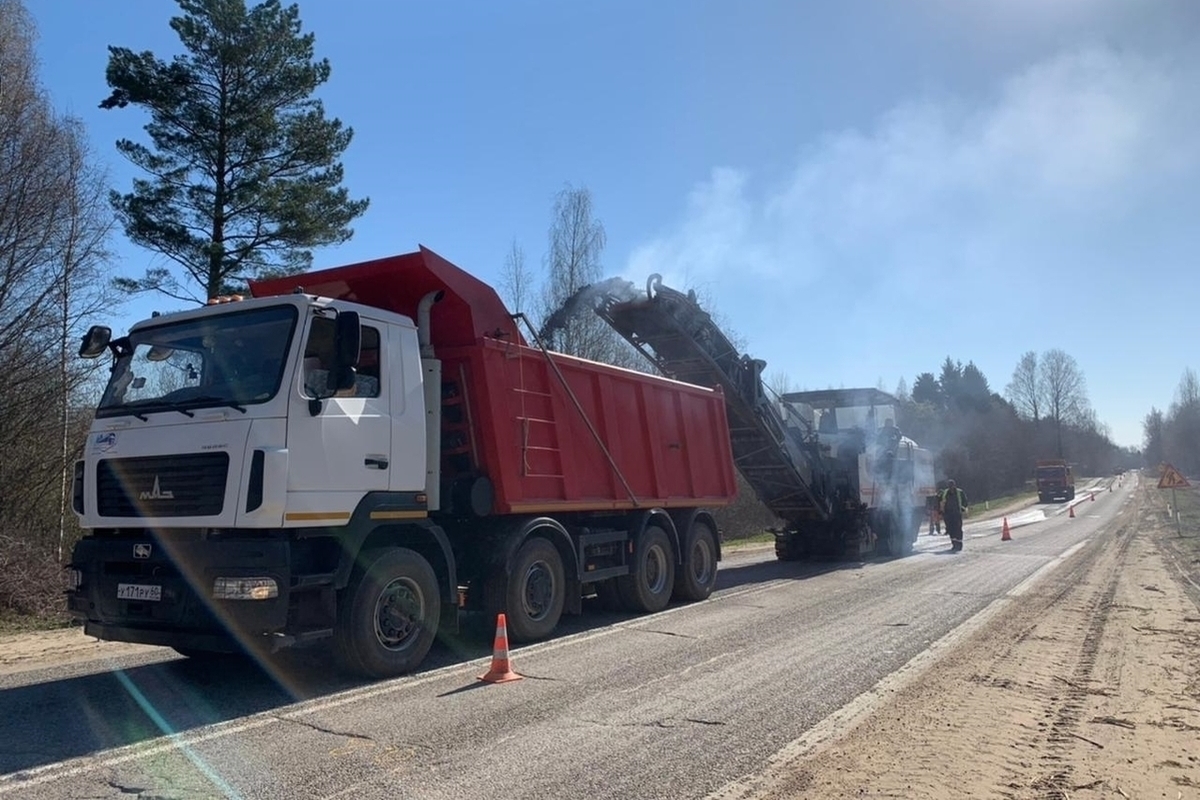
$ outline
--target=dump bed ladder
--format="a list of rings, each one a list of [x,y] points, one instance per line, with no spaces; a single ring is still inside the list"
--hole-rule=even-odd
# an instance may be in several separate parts
[[[632,300],[625,294],[605,293],[595,312],[670,378],[702,386],[720,387],[724,394],[735,464],[766,507],[787,522],[805,519],[829,520],[832,494],[828,469],[810,429],[805,436],[788,427],[778,409],[767,396],[761,373],[766,363],[741,354],[697,302],[693,292],[686,294],[662,285],[660,276],[650,276],[646,295]]]

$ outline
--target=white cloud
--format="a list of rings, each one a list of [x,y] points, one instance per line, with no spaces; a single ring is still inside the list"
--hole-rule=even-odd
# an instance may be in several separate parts
[[[1090,49],[1061,55],[1009,78],[984,102],[929,100],[906,103],[883,115],[870,131],[840,131],[804,148],[793,171],[779,179],[756,178],[737,168],[719,167],[692,191],[679,223],[633,251],[625,273],[638,278],[655,271],[677,285],[713,282],[720,289],[723,276],[780,279],[794,292],[830,274],[897,282],[899,273],[922,280],[946,263],[986,270],[1010,265],[1030,240],[1070,231],[1125,212],[1164,181],[1175,181],[1196,168],[1195,124],[1200,118],[1200,94],[1195,93],[1196,64],[1150,60],[1109,50]]]

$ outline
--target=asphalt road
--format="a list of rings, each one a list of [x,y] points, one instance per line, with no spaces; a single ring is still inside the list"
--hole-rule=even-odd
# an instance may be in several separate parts
[[[357,684],[329,676],[327,660],[313,655],[290,655],[265,670],[237,664],[216,668],[163,654],[21,673],[0,680],[0,797],[494,798],[698,798],[763,769],[769,758],[1072,547],[1088,539],[1077,558],[1104,544],[1111,521],[1135,484],[1127,477],[1122,488],[1080,494],[1071,519],[1064,504],[1017,520],[1009,542],[1000,542],[999,520],[968,525],[965,552],[949,555],[947,538],[922,535],[916,555],[898,560],[820,566],[777,563],[770,552],[747,553],[723,561],[717,592],[707,601],[640,618],[589,610],[554,640],[512,650],[513,665],[526,679],[493,686],[475,680],[489,665],[490,621],[480,620],[460,638],[438,645],[422,673],[383,683]]]

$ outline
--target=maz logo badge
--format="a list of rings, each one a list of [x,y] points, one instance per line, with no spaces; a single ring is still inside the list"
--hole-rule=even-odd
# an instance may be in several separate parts
[[[139,497],[142,500],[153,500],[174,499],[173,491],[168,490],[163,492],[160,487],[159,477],[156,475],[151,491],[142,491]]]
[[[147,543],[140,543],[133,546],[133,557],[136,559],[149,559],[151,554],[152,545]]]

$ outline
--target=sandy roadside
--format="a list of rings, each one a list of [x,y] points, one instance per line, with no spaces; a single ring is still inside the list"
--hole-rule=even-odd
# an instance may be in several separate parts
[[[1016,604],[934,664],[928,672],[893,695],[846,734],[795,760],[778,764],[757,783],[756,798],[931,798],[976,797],[1031,798],[1200,798],[1200,612],[1179,586],[1156,540],[1165,527],[1146,499],[1147,485],[1120,518],[1121,531],[1103,547],[1065,563],[1051,580],[1041,581]]]
[[[0,636],[0,676],[57,665],[162,650],[158,648],[114,642],[103,642],[84,634],[81,628],[74,628],[6,635]]]

